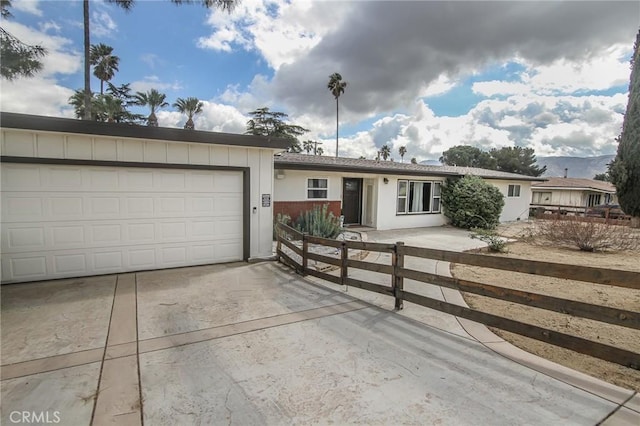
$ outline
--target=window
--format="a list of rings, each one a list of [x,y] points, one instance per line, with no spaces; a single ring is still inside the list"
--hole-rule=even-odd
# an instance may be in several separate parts
[[[520,185],[508,185],[508,197],[520,197]]]
[[[535,204],[547,204],[551,203],[551,192],[533,192],[533,196],[532,203]]]
[[[311,178],[307,180],[307,199],[328,199],[328,179],[324,178]]]
[[[441,182],[418,181],[398,180],[398,186],[397,209],[398,214],[435,213],[440,213],[441,186]]]
[[[588,207],[595,206],[601,204],[601,194],[596,194],[592,193],[588,195],[587,205]]]

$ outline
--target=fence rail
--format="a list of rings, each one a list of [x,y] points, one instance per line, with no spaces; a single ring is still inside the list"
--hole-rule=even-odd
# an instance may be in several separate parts
[[[439,300],[404,290],[404,279],[445,287],[509,302],[629,328],[640,330],[640,312],[598,305],[454,278],[405,268],[406,256],[430,259],[530,274],[640,290],[640,273],[526,260],[407,246],[400,242],[393,244],[332,240],[306,235],[286,225],[278,223],[276,229],[278,258],[300,273],[309,275],[341,285],[354,287],[394,297],[396,309],[401,309],[406,301],[548,343],[638,370],[640,366],[640,354],[632,351],[481,311]],[[391,265],[349,259],[349,250],[362,250],[391,254]],[[389,286],[367,282],[348,275],[351,268],[389,275]],[[310,244],[338,249],[339,257],[328,256],[308,251]],[[336,275],[308,267],[308,259],[324,263],[339,271]],[[286,253],[283,246],[292,251]],[[302,241],[299,246],[293,241]]]

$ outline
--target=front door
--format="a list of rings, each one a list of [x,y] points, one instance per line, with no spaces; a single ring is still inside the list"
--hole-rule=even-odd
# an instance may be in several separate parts
[[[362,194],[362,178],[343,178],[343,204],[342,208],[344,217],[344,224],[361,224]]]

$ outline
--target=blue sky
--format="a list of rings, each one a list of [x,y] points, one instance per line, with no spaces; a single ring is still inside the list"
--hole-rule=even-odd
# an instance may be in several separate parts
[[[120,70],[112,81],[116,84],[131,83],[134,90],[144,91],[153,87],[166,94],[170,104],[180,97],[195,96],[205,102],[205,110],[196,119],[196,129],[243,133],[249,111],[265,106],[289,114],[291,121],[311,130],[303,139],[321,140],[328,155],[335,150],[335,101],[326,88],[329,74],[340,72],[349,84],[340,101],[340,155],[373,158],[381,145],[389,143],[396,159],[399,146],[407,146],[407,158],[432,161],[453,145],[467,144],[486,149],[515,145],[533,147],[538,155],[594,156],[614,153],[628,95],[629,59],[640,19],[640,2],[430,2],[243,0],[231,15],[209,10],[198,4],[178,6],[164,0],[138,0],[130,13],[100,0],[91,2],[92,42],[109,44],[120,59]],[[3,28],[31,44],[43,44],[49,51],[43,71],[34,78],[1,82],[1,110],[56,116],[73,117],[67,98],[82,84],[82,4],[78,1],[12,1],[14,19],[2,21]],[[169,107],[158,114],[161,126],[181,127],[186,119]],[[92,78],[92,90],[99,90],[99,80]]]

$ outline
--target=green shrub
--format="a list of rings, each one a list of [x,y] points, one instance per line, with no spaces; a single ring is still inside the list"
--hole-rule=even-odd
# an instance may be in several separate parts
[[[487,243],[488,247],[491,252],[495,252],[506,253],[506,245],[507,243],[505,239],[501,237],[492,230],[482,229],[474,229],[471,235],[471,239],[477,239]]]
[[[286,214],[278,213],[275,219],[273,229],[273,239],[275,242],[277,235],[276,224],[279,223],[285,224],[290,226],[291,218],[290,216]]]
[[[311,235],[326,238],[335,238],[340,234],[341,230],[338,217],[337,219],[332,212],[328,212],[328,204],[324,204],[322,207],[316,206],[311,210],[299,213],[300,214],[296,221],[295,228],[300,231]]]
[[[478,228],[487,229],[494,229],[499,223],[499,217],[504,206],[504,197],[499,189],[476,176],[466,176],[458,179],[449,179],[442,189],[442,200],[445,216],[449,218],[453,226],[468,229]]]

